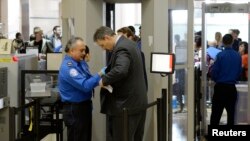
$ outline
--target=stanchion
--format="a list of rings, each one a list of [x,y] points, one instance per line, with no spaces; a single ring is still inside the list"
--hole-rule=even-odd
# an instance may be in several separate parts
[[[161,98],[157,98],[157,139],[158,141],[162,141],[163,137],[162,139],[162,124],[163,126],[162,121],[162,99]]]
[[[166,141],[167,133],[166,127],[167,125],[167,89],[162,89],[162,141]]]
[[[167,134],[166,130],[167,116],[167,91],[166,89],[162,89],[162,97],[156,99],[158,100],[151,103],[150,102],[147,106],[138,108],[131,109],[123,108],[122,112],[123,120],[123,141],[129,141],[129,131],[128,116],[131,115],[142,112],[143,111],[147,110],[147,109],[156,105],[157,105],[157,141],[166,141]]]

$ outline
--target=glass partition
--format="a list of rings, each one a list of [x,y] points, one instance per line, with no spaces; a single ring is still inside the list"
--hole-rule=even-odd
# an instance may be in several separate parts
[[[187,90],[186,92],[187,86],[186,82],[187,83],[186,79],[187,73],[187,39],[188,23],[187,14],[188,14],[187,10],[175,10],[171,11],[171,24],[170,28],[171,32],[170,38],[171,40],[171,51],[175,53],[176,57],[175,73],[173,74],[172,81],[172,135],[172,140],[177,141],[186,141],[187,139],[187,106]]]

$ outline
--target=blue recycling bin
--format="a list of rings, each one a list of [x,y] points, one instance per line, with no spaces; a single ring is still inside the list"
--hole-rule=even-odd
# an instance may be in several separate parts
[[[172,96],[172,108],[175,109],[177,108],[177,96]]]

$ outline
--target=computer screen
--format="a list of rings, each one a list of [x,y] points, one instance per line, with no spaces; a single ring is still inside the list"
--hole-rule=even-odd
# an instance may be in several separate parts
[[[27,47],[26,48],[26,54],[35,54],[37,57],[39,54],[39,52],[38,47],[35,47],[29,46]]]
[[[171,53],[158,53],[155,52],[151,53],[151,62],[150,66],[151,65],[150,69],[151,73],[157,73],[170,74],[174,73],[175,59],[175,55]]]
[[[61,53],[48,53],[46,54],[47,60],[46,58],[47,63],[46,68],[47,66],[47,70],[59,70],[62,62],[63,56],[63,54]]]

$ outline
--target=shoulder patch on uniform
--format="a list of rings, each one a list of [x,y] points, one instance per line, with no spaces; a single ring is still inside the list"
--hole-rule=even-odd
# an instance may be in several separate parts
[[[67,65],[68,66],[72,66],[72,62],[68,62]]]
[[[74,77],[78,75],[79,74],[77,70],[73,68],[72,69],[71,68],[69,72],[71,77]]]

